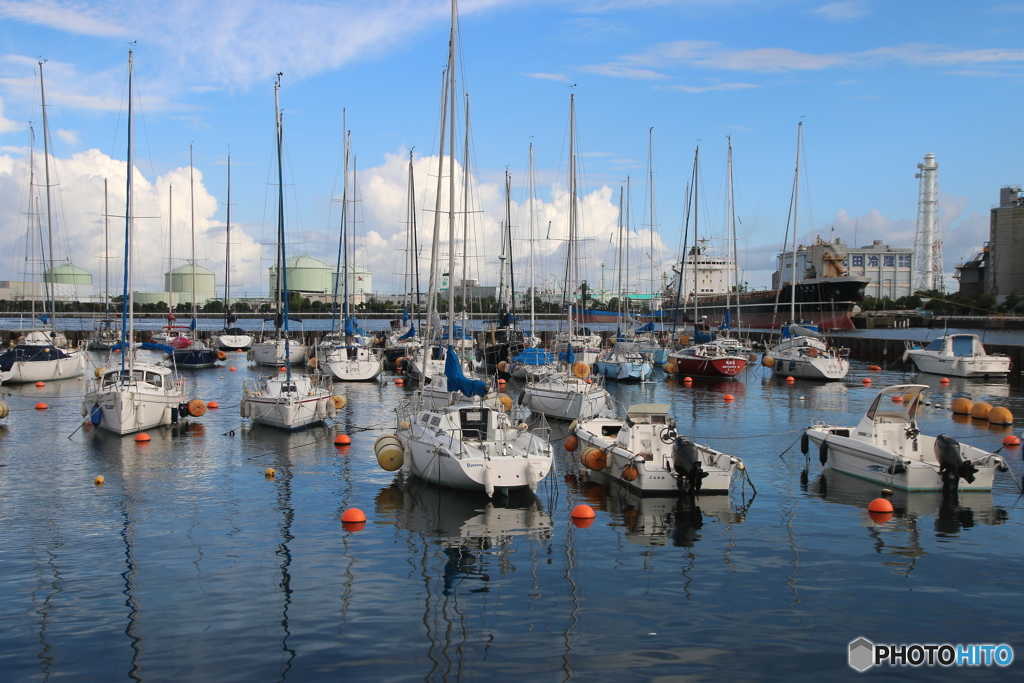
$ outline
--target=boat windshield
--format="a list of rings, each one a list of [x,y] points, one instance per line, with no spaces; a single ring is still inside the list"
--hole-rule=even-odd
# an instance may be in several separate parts
[[[941,352],[943,348],[944,338],[940,338],[934,340],[927,345],[924,349],[931,351],[937,351]]]
[[[959,357],[968,357],[973,356],[973,352],[974,348],[973,343],[974,339],[970,336],[955,336],[953,339],[953,355]]]

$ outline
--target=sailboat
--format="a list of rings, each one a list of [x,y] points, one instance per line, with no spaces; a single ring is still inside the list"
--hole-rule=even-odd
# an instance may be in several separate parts
[[[88,416],[94,426],[122,435],[137,432],[160,425],[170,425],[191,416],[198,417],[205,413],[206,407],[202,400],[186,400],[184,381],[176,376],[174,369],[163,364],[154,364],[137,358],[134,344],[134,314],[133,199],[134,152],[133,145],[133,53],[129,49],[128,64],[128,127],[125,244],[120,353],[114,367],[97,369],[96,378],[89,381],[82,407],[83,416]]]
[[[595,366],[598,373],[609,379],[621,381],[643,381],[648,379],[653,372],[653,363],[640,352],[641,344],[626,340],[622,333],[622,328],[629,314],[625,303],[627,299],[623,287],[623,276],[628,274],[626,261],[624,257],[624,237],[626,217],[623,188],[620,187],[618,237],[618,243],[617,314],[617,328],[614,344],[597,358]]]
[[[591,377],[591,364],[596,358],[597,351],[590,346],[594,340],[580,329],[577,317],[584,307],[571,304],[578,278],[578,270],[576,242],[577,236],[577,198],[575,132],[575,101],[572,93],[570,100],[569,191],[569,212],[567,250],[566,293],[568,330],[558,343],[565,344],[565,352],[561,356],[565,369],[535,382],[530,382],[519,398],[520,404],[531,410],[553,418],[569,420],[588,419],[597,416],[610,400],[609,394],[603,385],[603,376]],[[582,359],[577,360],[575,347],[580,344]]]
[[[793,260],[791,274],[790,320],[781,328],[780,341],[765,354],[763,364],[772,370],[773,375],[806,379],[827,380],[838,380],[846,377],[849,371],[848,349],[838,349],[829,347],[815,325],[796,319],[797,258],[797,235],[800,161],[802,137],[802,121],[798,124],[797,151],[793,190]]]
[[[405,270],[403,292],[403,309],[401,319],[391,322],[392,330],[385,338],[384,358],[388,363],[398,363],[400,359],[414,357],[422,344],[418,335],[415,318],[420,309],[421,302],[416,225],[415,190],[413,156],[413,151],[409,152],[409,169],[407,197],[407,220]],[[410,306],[413,310],[413,315],[408,314]]]
[[[253,337],[243,329],[233,325],[238,321],[231,306],[230,290],[231,284],[231,225],[230,221],[231,211],[231,158],[229,153],[227,160],[227,193],[226,216],[225,269],[224,322],[224,328],[214,333],[211,337],[211,342],[222,351],[248,351],[253,344]]]
[[[49,151],[49,136],[43,76],[43,62],[39,61],[44,150],[48,249],[46,253],[49,265],[48,272],[44,279],[48,311],[42,318],[43,326],[36,326],[34,317],[31,328],[21,330],[14,346],[0,354],[0,383],[23,383],[75,378],[84,373],[88,356],[83,348],[71,348],[65,336],[56,330],[55,276],[53,253],[53,221],[51,205],[51,189]],[[33,192],[34,179],[30,184],[30,198]]]
[[[383,369],[382,357],[367,344],[368,338],[362,334],[354,317],[350,311],[349,280],[349,251],[350,239],[348,215],[348,205],[355,202],[355,194],[350,202],[348,191],[348,172],[350,152],[350,133],[346,130],[344,161],[341,228],[339,238],[339,260],[343,297],[340,313],[341,334],[335,333],[326,335],[317,348],[318,363],[326,366],[335,378],[344,381],[368,381],[376,379]],[[335,294],[338,289],[335,281]]]
[[[104,178],[104,287],[103,294],[104,300],[102,317],[94,321],[94,331],[88,343],[88,350],[108,351],[120,341],[120,331],[117,326],[117,320],[110,315],[110,293],[109,263],[110,259],[109,240],[108,180]]]
[[[261,340],[253,344],[246,358],[260,365],[278,366],[304,363],[308,357],[309,349],[305,343],[289,338],[288,321],[302,322],[296,318],[289,319],[286,313],[289,293],[285,282],[286,278],[287,262],[283,256],[284,246],[279,236],[274,273],[275,314],[272,319],[264,319],[264,324],[272,321],[274,328],[273,336],[261,332]],[[283,205],[279,217],[279,230],[283,230]],[[275,86],[275,103],[280,83],[279,76]],[[275,123],[280,129],[281,123],[279,112]]]
[[[175,365],[183,368],[198,369],[215,367],[217,361],[226,358],[226,354],[222,351],[215,351],[197,336],[198,321],[197,310],[198,312],[196,278],[195,228],[194,211],[194,167],[192,153],[192,147],[190,144],[190,213],[192,258],[191,262],[191,322],[187,332],[179,332],[178,336],[170,340],[169,344],[173,349],[172,354]]]
[[[414,476],[444,486],[486,492],[490,497],[496,492],[527,487],[533,491],[553,467],[553,450],[548,440],[550,430],[543,421],[532,432],[527,426],[512,419],[512,400],[504,394],[488,396],[488,384],[466,377],[455,348],[449,344],[444,353],[444,373],[400,405],[396,412],[396,434],[380,437],[374,447],[382,469],[393,471],[401,467]],[[454,274],[455,223],[454,146],[457,0],[452,0],[448,61],[442,94],[443,106],[439,151],[438,182],[432,248],[428,326],[434,324],[440,235],[442,180],[445,174],[445,136],[450,140],[448,173],[449,275]],[[449,339],[454,325],[454,287],[449,287]],[[434,401],[443,381],[446,390],[441,405]]]
[[[698,236],[698,203],[696,199],[699,195],[699,145],[695,152],[691,190],[693,195],[694,239],[693,254],[694,271],[693,314],[695,339],[701,342],[670,353],[666,365],[666,372],[674,372],[684,376],[695,376],[717,378],[726,378],[735,376],[746,368],[748,358],[737,350],[726,345],[715,344],[709,335],[702,334],[698,326],[698,304],[700,288],[699,277],[699,270],[696,265],[700,250]]]
[[[243,381],[243,396],[240,408],[241,417],[251,418],[255,423],[290,431],[316,424],[335,414],[336,406],[332,396],[332,387],[325,377],[305,374],[293,374],[291,364],[284,364],[284,371],[268,377],[248,378]],[[280,72],[274,85],[278,187],[277,270],[279,275],[278,290],[279,315],[283,326],[283,334],[279,336],[283,358],[288,358],[290,353],[289,321],[287,296],[281,300],[281,291],[287,292],[287,274],[285,252],[284,192],[283,175],[283,121],[279,104]]]

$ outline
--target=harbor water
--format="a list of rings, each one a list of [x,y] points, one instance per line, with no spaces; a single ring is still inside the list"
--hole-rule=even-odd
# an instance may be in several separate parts
[[[855,425],[880,388],[914,379],[933,387],[919,421],[923,434],[943,434],[994,451],[1011,430],[952,416],[948,408],[958,395],[1006,407],[1024,419],[1024,393],[1017,382],[980,382],[870,370],[857,360],[846,382],[785,384],[755,365],[733,381],[680,383],[657,372],[651,384],[608,386],[616,404],[667,402],[682,434],[743,459],[751,482],[735,481],[731,495],[644,499],[587,477],[561,445],[568,426],[553,422],[557,467],[535,492],[495,497],[438,489],[377,468],[373,439],[394,429],[394,407],[411,393],[386,376],[381,382],[335,385],[348,404],[330,425],[290,434],[244,423],[238,411],[242,380],[259,372],[234,352],[220,368],[183,372],[192,395],[221,405],[186,425],[154,429],[147,445],[81,425],[82,380],[2,387],[12,413],[0,423],[0,621],[0,670],[4,681],[569,681],[876,680],[1009,680],[1020,667],[876,667],[860,675],[847,665],[848,644],[861,636],[875,643],[1007,643],[1024,659],[1024,509],[1019,486],[1024,470],[1020,450],[1003,450],[1013,474],[997,474],[993,491],[944,498],[940,493],[894,493],[895,516],[883,523],[873,521],[866,508],[882,487],[828,470],[800,452],[800,430],[816,420]],[[568,513],[583,502],[598,511],[591,527],[575,527]],[[344,527],[339,516],[351,506],[365,511],[368,523],[359,531]],[[338,449],[334,436],[350,434],[353,445]]]

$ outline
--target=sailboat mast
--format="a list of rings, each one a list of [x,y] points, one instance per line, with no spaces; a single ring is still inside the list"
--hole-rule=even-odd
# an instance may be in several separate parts
[[[697,317],[698,313],[699,271],[698,259],[700,250],[698,238],[698,217],[699,195],[698,189],[699,161],[699,144],[695,151],[693,174],[693,188],[692,186],[693,198],[694,236],[693,244],[694,264],[694,337],[697,340],[697,334],[699,321]]]
[[[231,325],[230,293],[230,263],[231,227],[230,217],[231,211],[231,157],[229,152],[227,159],[227,196],[226,219],[226,238],[225,261],[225,297],[224,302],[225,324],[225,330]]]
[[[793,237],[792,266],[791,273],[792,277],[791,290],[791,311],[790,318],[791,322],[795,322],[796,317],[795,310],[795,302],[797,290],[797,236],[799,181],[799,173],[802,138],[802,121],[798,123],[797,147],[797,151],[794,180],[793,199]]]
[[[193,151],[193,146],[190,142],[190,216],[191,238],[191,281],[191,296],[192,324],[197,331],[198,325],[196,320],[197,310],[196,293],[195,234],[194,199],[194,174]]]
[[[416,314],[421,304],[421,299],[418,263],[418,250],[416,216],[414,171],[413,156],[414,152],[410,149],[409,158],[409,188],[407,226],[409,232],[407,242],[406,292],[415,291],[415,297],[413,305],[413,317],[417,318]],[[411,276],[412,282],[407,281]]]
[[[279,92],[283,73],[279,72],[276,77],[274,90],[275,96],[275,107],[278,179],[278,228],[277,232],[278,242],[278,277],[277,288],[278,312],[283,316],[284,340],[284,359],[287,381],[291,382],[291,368],[289,346],[289,336],[286,261],[285,252],[283,170],[283,120],[279,104]],[[277,339],[281,339],[281,327],[277,326]]]
[[[133,294],[131,246],[133,211],[133,137],[134,133],[133,114],[133,52],[129,49],[128,66],[127,162],[126,167],[126,211],[124,267],[122,305],[121,348],[121,372],[124,377],[126,359],[135,359],[129,344],[134,338]]]
[[[726,305],[727,316],[731,306],[731,291],[735,282],[735,263],[733,251],[734,245],[734,231],[733,214],[732,157],[731,136],[727,136],[728,145],[727,162],[727,201],[726,218],[727,222],[726,229],[726,250],[729,272],[727,276]],[[732,278],[727,277],[732,274]],[[732,283],[727,282],[731,279]]]
[[[167,276],[168,304],[169,312],[174,312],[175,304],[173,297],[174,289],[173,274],[173,195],[173,182],[168,187],[169,197],[169,203],[168,214],[169,218],[168,227],[168,271]],[[171,317],[169,315],[168,320],[168,326],[170,326]]]
[[[469,205],[470,195],[470,95],[465,93],[465,125],[464,148],[463,181],[463,243],[462,280],[462,296],[463,300],[462,323],[462,335],[464,338],[467,328],[467,310],[469,310],[468,266],[469,222],[470,209]]]
[[[574,265],[575,251],[574,244],[576,228],[576,169],[575,146],[575,109],[574,94],[570,94],[569,165],[569,217],[567,251],[567,268],[566,289],[568,293],[567,320],[570,338],[575,332],[573,299],[575,292],[575,272]]]
[[[616,337],[620,336],[623,317],[623,297],[622,278],[624,269],[624,221],[625,209],[624,200],[625,196],[624,191],[624,187],[620,185],[619,209],[618,224],[618,267],[616,291],[617,311],[617,326]]]
[[[535,214],[534,210],[535,194],[534,159],[533,143],[529,147],[529,220],[530,242],[530,336],[536,336],[535,302],[536,298],[535,259],[534,243],[535,235]]]
[[[109,261],[110,257],[109,252],[109,219],[108,196],[108,179],[104,177],[104,244],[105,242],[104,253],[104,318],[109,318]]]
[[[448,310],[448,339],[450,345],[454,343],[454,305],[455,289],[454,285],[455,265],[455,175],[454,171],[456,120],[455,114],[456,92],[456,77],[455,73],[456,59],[456,44],[457,0],[452,0],[451,11],[451,27],[448,68],[449,89],[448,93],[451,115],[449,121],[449,154],[450,162],[448,216],[449,230],[449,257],[448,261],[449,285],[448,297],[449,301]]]
[[[438,287],[437,277],[438,273],[440,230],[445,153],[448,108],[447,103],[449,82],[446,68],[442,85],[442,107],[440,127],[440,139],[438,161],[437,186],[435,196],[434,222],[432,234],[430,269],[428,285],[428,300],[426,324],[428,332],[423,350],[426,358],[427,348],[434,338],[442,333],[440,329],[433,330],[433,320],[437,309]],[[450,46],[453,42],[454,36],[450,36]],[[449,57],[449,64],[453,61]]]
[[[651,298],[649,304],[649,309],[652,326],[655,320],[655,264],[654,260],[655,252],[655,204],[653,160],[653,126],[649,130],[648,173],[650,212],[650,243],[651,251],[649,255],[650,267],[650,290]]]
[[[348,343],[347,323],[349,314],[349,306],[348,231],[349,225],[348,208],[350,203],[349,198],[349,184],[348,175],[351,150],[350,145],[351,139],[347,127],[347,116],[346,123],[344,158],[341,231],[340,255],[341,265],[340,273],[342,278],[342,305],[340,323],[341,329]]]
[[[43,74],[44,59],[38,62],[39,68],[44,152],[44,171],[46,194],[46,204],[49,276],[44,278],[46,295],[50,308],[50,321],[51,329],[56,330],[56,303],[54,299],[53,237],[51,199],[51,189],[48,117],[46,111],[45,92]]]

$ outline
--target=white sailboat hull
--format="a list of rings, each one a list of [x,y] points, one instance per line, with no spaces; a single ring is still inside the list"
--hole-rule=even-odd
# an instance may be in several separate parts
[[[541,382],[529,385],[520,397],[521,404],[532,411],[540,413],[552,418],[566,420],[586,420],[597,416],[606,406],[610,396],[603,387],[593,384],[588,385],[581,381],[566,381],[564,382]]]
[[[106,374],[104,380],[90,380],[87,392],[83,402],[83,415],[88,416],[97,427],[122,435],[129,434],[160,426],[168,426],[180,419],[186,419],[187,415],[180,414],[180,406],[186,402],[183,380],[175,381],[167,368],[146,363],[133,363],[128,366],[127,372],[133,373],[134,378],[130,380],[126,378],[116,379],[120,371],[116,369]],[[99,411],[100,421],[96,423],[96,411]],[[156,379],[142,381],[143,377]]]
[[[306,359],[309,346],[289,341],[287,352],[287,361],[284,341],[272,341],[254,344],[251,349],[254,363],[265,365],[281,365],[286,363],[291,365],[302,364]]]
[[[0,381],[9,384],[43,382],[80,377],[85,371],[88,357],[85,351],[81,350],[66,351],[67,357],[59,359],[15,361],[10,369],[5,372],[0,372]]]
[[[253,344],[253,339],[251,335],[217,335],[211,340],[214,345],[220,349],[226,351],[235,351],[239,350],[244,351],[248,350]]]
[[[786,377],[790,376],[801,379],[824,380],[837,380],[846,377],[849,371],[850,365],[848,360],[839,358],[818,358],[798,357],[773,353],[769,356],[775,359],[775,363],[771,369],[774,375]]]

